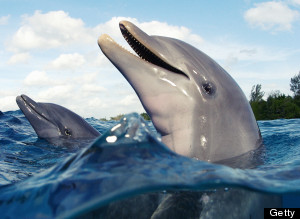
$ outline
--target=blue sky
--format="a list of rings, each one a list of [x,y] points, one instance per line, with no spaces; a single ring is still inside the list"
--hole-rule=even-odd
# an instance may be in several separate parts
[[[232,75],[248,97],[254,84],[262,84],[262,88],[266,93],[266,97],[271,91],[279,90],[286,94],[293,95],[289,90],[290,78],[297,74],[300,70],[300,0],[272,1],[233,0],[223,1],[212,0],[168,1],[98,1],[68,1],[0,0],[0,110],[5,111],[18,109],[14,99],[17,95],[26,94],[39,102],[50,102],[62,105],[85,117],[93,116],[97,118],[114,116],[121,113],[138,112],[144,111],[138,99],[133,90],[123,77],[104,56],[97,45],[97,38],[104,33],[111,35],[118,43],[127,47],[119,31],[118,22],[124,19],[134,23],[150,35],[162,35],[177,38],[187,42],[198,48],[213,58]]]

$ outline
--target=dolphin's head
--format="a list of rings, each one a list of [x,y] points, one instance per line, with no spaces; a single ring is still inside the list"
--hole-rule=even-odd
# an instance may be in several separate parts
[[[157,131],[161,133],[163,142],[171,149],[180,154],[187,156],[209,161],[217,161],[237,156],[257,148],[261,141],[260,133],[252,111],[248,102],[241,89],[227,72],[213,60],[205,54],[194,47],[180,40],[159,36],[150,36],[128,21],[120,21],[120,29],[125,39],[138,55],[134,55],[117,44],[107,35],[100,36],[98,43],[102,51],[119,70],[135,90],[145,109],[150,116]]]
[[[55,138],[59,137],[75,139],[91,139],[95,138],[101,134],[87,123],[83,118],[71,111],[61,106],[55,104],[49,103],[38,103],[33,100],[25,95],[21,95],[16,98],[16,101],[19,107],[32,126],[39,137],[48,139],[51,138]]]

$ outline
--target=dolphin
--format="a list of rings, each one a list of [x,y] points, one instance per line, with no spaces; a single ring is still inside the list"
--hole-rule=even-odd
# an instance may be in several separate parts
[[[19,107],[26,117],[39,137],[47,140],[50,139],[60,138],[67,139],[94,139],[101,135],[99,132],[90,125],[81,117],[75,113],[66,108],[56,104],[50,103],[44,103],[36,102],[24,94],[16,97],[16,101]]]
[[[162,136],[162,141],[172,150],[181,155],[210,162],[218,162],[242,155],[259,148],[262,142],[260,131],[249,103],[241,89],[229,74],[211,58],[196,48],[180,40],[161,36],[150,36],[133,24],[127,21],[120,21],[119,26],[123,36],[137,54],[136,56],[119,45],[109,36],[104,34],[99,37],[98,44],[101,50],[132,86],[145,109],[151,118],[156,129]]]

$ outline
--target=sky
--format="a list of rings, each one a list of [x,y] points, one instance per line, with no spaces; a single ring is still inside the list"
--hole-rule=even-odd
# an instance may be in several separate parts
[[[129,1],[105,0],[87,0],[83,1],[69,0],[0,0],[0,111],[18,110],[15,98],[21,94],[25,94],[38,102],[46,102],[55,103],[66,107],[84,117],[107,118],[121,114],[133,112],[145,112],[137,96],[130,85],[102,53],[97,44],[97,40],[100,35],[106,33],[124,47],[129,48],[122,36],[119,29],[118,22],[122,20],[129,20],[150,35],[159,35],[173,37],[184,41],[196,47],[217,61],[237,82],[249,99],[252,85],[261,84],[266,97],[273,91],[278,90],[287,95],[292,95],[289,84],[292,77],[300,72],[300,0],[273,1],[243,0],[210,1],[200,0],[179,1],[175,0],[138,0]]]

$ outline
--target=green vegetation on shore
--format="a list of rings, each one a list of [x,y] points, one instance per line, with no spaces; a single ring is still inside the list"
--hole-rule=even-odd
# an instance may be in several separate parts
[[[300,71],[299,74],[294,76],[291,80],[290,85],[290,90],[294,93],[293,97],[284,94],[277,90],[270,93],[266,100],[262,99],[265,93],[261,90],[261,85],[259,84],[253,86],[251,91],[250,98],[250,104],[254,113],[256,120],[269,120],[285,118],[286,119],[296,118],[300,118]]]

